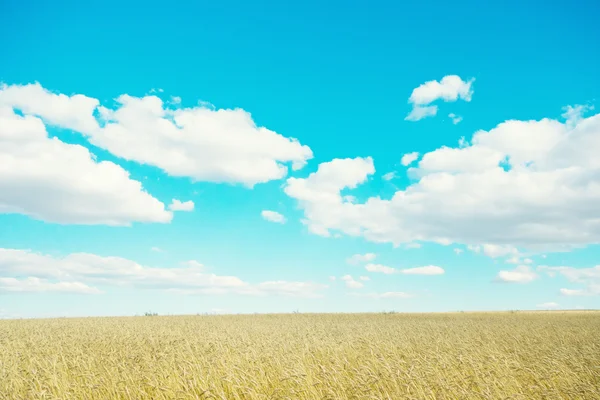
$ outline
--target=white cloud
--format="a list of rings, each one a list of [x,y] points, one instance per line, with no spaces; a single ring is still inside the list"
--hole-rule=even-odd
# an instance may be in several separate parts
[[[73,284],[111,286],[130,286],[138,288],[157,289],[186,294],[213,294],[234,293],[248,295],[278,295],[298,297],[320,297],[322,291],[328,286],[311,282],[269,281],[252,284],[233,276],[223,276],[205,272],[204,266],[195,261],[184,263],[184,267],[162,268],[143,266],[131,260],[119,257],[105,257],[87,253],[75,253],[60,257],[34,253],[28,250],[0,249],[0,276],[3,280],[2,287],[18,285],[13,280],[21,277],[36,280],[55,291],[57,287],[84,288]],[[93,286],[90,290],[97,291]]]
[[[133,222],[150,222],[169,223],[173,214],[165,209],[164,204],[144,191],[140,182],[131,179],[128,172],[110,161],[96,162],[95,157],[87,148],[77,145],[67,144],[55,138],[50,138],[42,121],[37,117],[17,115],[11,108],[2,106],[6,93],[0,90],[0,213],[17,213],[48,222],[67,224],[88,224],[129,225]],[[69,120],[64,110],[79,109],[80,106],[60,101],[56,105],[56,119],[78,126],[89,124],[86,119]],[[32,103],[33,109],[46,107],[44,100],[39,98],[39,103]]]
[[[547,309],[555,309],[559,308],[559,304],[555,302],[545,302],[547,303],[542,303],[537,305],[538,308]]]
[[[365,266],[365,269],[370,272],[377,272],[385,274],[391,274],[398,273],[396,269],[391,267],[379,264],[375,264],[371,263]]]
[[[263,210],[261,213],[262,218],[268,221],[276,223],[283,224],[286,222],[286,218],[281,214],[277,212],[269,210]]]
[[[463,81],[458,75],[447,75],[439,81],[432,80],[424,83],[414,89],[409,99],[409,103],[414,107],[405,119],[412,121],[416,121],[437,114],[437,106],[432,106],[428,104],[440,99],[446,102],[453,102],[459,99],[470,102],[473,92],[471,87],[474,79]]]
[[[414,296],[408,293],[404,292],[385,292],[381,293],[350,293],[350,295],[360,297],[365,297],[379,299],[390,299],[394,298],[399,299],[404,299],[414,297]]]
[[[241,109],[215,109],[202,105],[191,108],[164,107],[163,100],[153,95],[138,98],[125,94],[116,98],[117,108],[112,110],[100,105],[98,100],[79,95],[69,96],[53,94],[36,84],[3,86],[0,90],[0,106],[9,106],[28,114],[39,116],[49,124],[74,130],[86,136],[91,143],[121,158],[157,167],[172,176],[191,178],[196,181],[240,183],[248,187],[286,176],[288,168],[285,164],[290,163],[293,169],[299,169],[313,156],[310,148],[301,144],[295,139],[287,138],[264,127],[257,126],[249,113]],[[96,109],[99,114],[101,123],[92,116]]]
[[[496,258],[505,256],[509,255],[516,256],[519,254],[518,250],[512,246],[506,246],[491,244],[482,244],[483,252],[487,257]]]
[[[0,108],[5,107],[18,109],[24,114],[38,116],[49,124],[83,132],[89,132],[98,129],[99,125],[93,115],[94,111],[99,105],[99,100],[79,94],[69,96],[62,94],[53,93],[43,88],[39,83],[25,85],[12,85],[0,84]]]
[[[414,89],[409,99],[410,103],[421,105],[430,103],[436,100],[441,99],[447,102],[452,102],[461,99],[468,102],[470,101],[473,93],[471,86],[475,79],[464,81],[457,75],[446,75],[439,82],[434,80],[429,81]]]
[[[34,277],[30,277],[22,279],[10,278],[4,278],[0,277],[0,293],[5,292],[18,292],[22,293],[43,292],[79,293],[80,294],[98,294],[102,292],[96,288],[91,287],[79,282],[62,281],[60,282],[52,282]]]
[[[418,249],[422,247],[423,246],[419,243],[416,243],[412,242],[414,243],[408,243],[406,246],[407,249]]]
[[[307,178],[289,178],[284,190],[289,196],[297,200],[305,215],[304,222],[312,232],[316,230],[324,236],[332,235],[332,231],[381,243],[391,243],[396,246],[416,241],[473,245],[489,244],[487,254],[498,254],[489,245],[505,249],[519,249],[530,253],[567,250],[571,248],[600,242],[600,156],[600,114],[578,120],[570,129],[566,123],[549,119],[537,121],[507,121],[488,131],[477,131],[469,143],[455,148],[442,147],[424,155],[417,167],[408,169],[408,175],[416,178],[414,182],[388,199],[375,195],[362,202],[343,202],[340,192],[346,194],[368,179],[375,171],[372,158],[338,159],[320,164],[318,170]]]
[[[329,276],[329,280],[333,282],[334,281],[336,280],[336,277],[334,276]]]
[[[156,252],[160,252],[158,253],[164,252],[164,250],[158,247],[154,246],[152,248],[151,246],[151,251]]]
[[[534,280],[538,277],[532,269],[528,266],[524,265],[520,265],[513,270],[503,270],[499,272],[496,279],[499,281],[510,283],[528,283]]]
[[[453,250],[456,255],[459,255],[464,252],[464,250],[459,248],[454,248]]]
[[[396,173],[394,172],[389,172],[385,174],[382,177],[383,180],[389,181],[395,178],[396,177]]]
[[[183,265],[194,269],[198,271],[204,270],[205,268],[205,266],[201,263],[195,260],[189,260],[181,263]]]
[[[437,105],[429,106],[414,105],[411,111],[405,118],[405,120],[410,121],[418,121],[425,118],[435,116],[437,113],[438,109]]]
[[[194,202],[190,200],[188,201],[183,202],[177,199],[173,199],[170,205],[169,206],[169,210],[174,211],[182,211],[189,212],[194,210]]]
[[[418,159],[419,155],[419,153],[417,152],[413,152],[405,154],[404,154],[401,159],[401,164],[404,166],[408,166]]]
[[[587,112],[594,110],[594,106],[588,105],[576,105],[574,106],[569,106],[563,107],[564,112],[561,116],[566,120],[567,125],[572,128],[580,122],[583,117],[583,115]]]
[[[568,296],[586,296],[592,295],[596,294],[583,289],[573,289],[561,288],[560,291],[559,291],[561,295]]]
[[[452,121],[455,125],[461,122],[463,119],[462,117],[457,115],[453,113],[450,113],[448,116]]]
[[[361,276],[358,278],[362,281],[370,281],[370,278],[367,276]]]
[[[402,269],[400,272],[404,274],[421,275],[440,275],[445,273],[444,269],[438,266],[430,265],[428,266],[418,267],[414,268]]]
[[[600,265],[589,268],[577,268],[566,266],[539,266],[536,270],[544,272],[550,277],[554,277],[558,274],[566,278],[570,282],[584,285],[584,287],[579,289],[572,289],[566,288],[560,289],[560,294],[567,296],[575,296],[600,295]]]
[[[340,279],[345,282],[346,286],[346,287],[356,289],[364,287],[364,284],[358,281],[354,280],[352,276],[349,275],[345,275]]]
[[[327,285],[310,282],[300,282],[278,281],[267,281],[269,282],[264,282],[254,285],[255,286],[246,292],[249,294],[264,295],[262,296],[270,295],[294,297],[315,298],[323,297],[321,292],[329,287]]]
[[[372,253],[367,253],[363,254],[355,254],[347,259],[346,261],[348,264],[355,265],[363,263],[367,263],[374,260],[376,258],[376,254]]]

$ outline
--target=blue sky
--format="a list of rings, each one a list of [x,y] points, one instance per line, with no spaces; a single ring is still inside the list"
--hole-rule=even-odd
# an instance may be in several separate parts
[[[83,2],[4,1],[0,6],[0,122],[0,317],[131,315],[151,310],[164,314],[219,312],[319,312],[492,310],[600,307],[600,165],[595,156],[600,150],[600,74],[598,3],[590,1],[568,2],[425,2],[244,2],[103,2],[99,5]],[[184,210],[169,210],[174,198]],[[348,261],[354,255],[364,255],[360,261]]]

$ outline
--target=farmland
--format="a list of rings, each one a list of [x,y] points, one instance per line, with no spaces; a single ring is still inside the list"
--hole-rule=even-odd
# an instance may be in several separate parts
[[[129,317],[16,320],[0,320],[0,399],[366,399],[600,399],[600,312],[590,311],[414,314],[311,314]]]

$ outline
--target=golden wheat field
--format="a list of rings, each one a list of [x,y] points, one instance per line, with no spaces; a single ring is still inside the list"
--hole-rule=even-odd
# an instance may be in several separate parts
[[[437,314],[316,314],[128,317],[0,321],[0,399],[356,399],[600,399],[600,312],[574,312],[463,313]]]

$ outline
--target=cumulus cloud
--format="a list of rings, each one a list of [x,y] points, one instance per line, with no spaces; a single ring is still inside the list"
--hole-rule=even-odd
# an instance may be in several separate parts
[[[267,210],[263,210],[261,213],[262,218],[268,221],[276,223],[283,224],[286,222],[286,218],[281,214],[275,211]]]
[[[436,115],[438,108],[429,104],[440,99],[446,102],[453,102],[459,99],[469,102],[473,94],[472,85],[474,78],[464,82],[458,75],[446,75],[440,81],[432,80],[424,83],[414,89],[409,99],[409,103],[414,107],[405,119],[411,121],[417,121],[427,117]]]
[[[170,205],[169,206],[169,210],[174,211],[182,211],[189,212],[194,210],[194,202],[190,200],[188,201],[183,202],[177,199],[173,199]]]
[[[367,253],[363,254],[355,254],[347,259],[346,261],[348,264],[355,265],[372,261],[376,258],[376,254],[374,253]]]
[[[160,168],[171,176],[188,177],[196,181],[239,183],[249,187],[286,176],[289,164],[295,169],[300,169],[312,156],[311,149],[292,138],[288,138],[256,124],[249,113],[241,109],[214,109],[203,104],[190,108],[182,108],[175,102],[168,108],[158,96],[136,97],[124,94],[116,98],[117,107],[112,109],[99,105],[99,101],[82,95],[67,96],[50,92],[37,84],[3,86],[0,90],[0,105],[14,108],[26,114],[41,117],[46,123],[81,133],[93,144],[110,152],[120,158]],[[94,116],[95,111],[100,115],[97,120]]]
[[[545,273],[551,277],[556,277],[557,274],[565,278],[572,283],[580,284],[581,287],[576,289],[566,288],[559,289],[561,294],[567,296],[591,296],[600,295],[600,265],[589,268],[577,268],[566,266],[539,266],[537,270]]]
[[[205,266],[201,263],[195,260],[190,260],[180,263],[183,265],[188,267],[193,268],[198,271],[206,269],[205,268]]]
[[[555,302],[545,302],[547,303],[542,303],[537,305],[538,308],[545,309],[555,309],[559,308],[559,304]]]
[[[0,213],[20,213],[42,221],[66,224],[86,224],[129,225],[133,222],[146,222],[169,223],[173,214],[166,210],[164,204],[143,190],[141,183],[130,178],[129,173],[119,166],[109,161],[96,162],[94,155],[85,147],[65,143],[55,138],[50,138],[41,119],[28,115],[19,115],[11,108],[2,104],[6,101],[6,88],[0,91]],[[69,119],[68,114],[73,110],[85,109],[88,101],[75,98],[72,103],[60,97],[55,105],[54,121],[78,127],[91,124],[87,119]],[[48,105],[42,96],[30,105],[25,111],[47,112]],[[9,92],[9,100],[20,104],[13,94]]]
[[[499,272],[496,279],[499,281],[509,283],[522,283],[520,284],[528,283],[534,280],[538,277],[536,273],[528,266],[524,265],[521,265],[512,270],[503,270]]]
[[[12,85],[0,84],[0,107],[6,107],[20,110],[23,114],[41,117],[44,121],[51,125],[82,132],[90,132],[98,129],[99,125],[93,114],[99,104],[99,100],[80,94],[69,95],[53,93],[43,88],[39,83],[25,85]]]
[[[263,296],[270,295],[278,295],[298,297],[320,297],[322,291],[328,286],[311,282],[269,281],[257,283],[248,283],[235,276],[224,276],[205,272],[205,266],[193,260],[183,263],[184,267],[163,268],[149,267],[121,257],[107,257],[86,253],[75,253],[62,257],[55,257],[26,250],[12,249],[0,249],[0,290],[12,290],[8,287],[35,288],[39,291],[77,290],[95,292],[100,290],[94,286],[127,286],[139,288],[166,290],[186,294],[215,294],[232,293]]]
[[[489,257],[494,258],[502,257],[507,256],[516,256],[519,254],[518,250],[514,247],[509,245],[501,246],[503,245],[487,244],[482,245],[483,254]]]
[[[431,265],[427,266],[404,269],[400,271],[402,274],[421,275],[440,275],[445,273],[444,269],[438,266]]]
[[[373,293],[350,293],[350,295],[360,297],[364,297],[378,299],[404,299],[414,297],[410,294],[405,292],[395,292],[389,291],[391,292]]]
[[[508,257],[517,249],[529,252],[558,251],[600,242],[600,156],[600,114],[574,121],[544,119],[537,121],[505,121],[489,131],[477,131],[468,143],[464,142],[457,147],[443,147],[425,154],[417,165],[406,172],[416,180],[389,198],[374,196],[363,202],[345,202],[339,192],[346,194],[367,180],[375,171],[372,158],[338,159],[320,164],[318,170],[305,178],[289,178],[285,186],[285,193],[296,200],[304,211],[306,224],[310,231],[329,237],[333,232],[363,238],[373,242],[399,244],[413,242],[456,243],[477,246],[487,244],[482,250],[489,255],[504,253]]]
[[[374,272],[386,274],[395,274],[418,275],[440,275],[445,273],[444,269],[438,266],[431,265],[427,266],[418,267],[402,269],[398,269],[380,264],[371,264],[366,264],[365,269],[370,272]]]
[[[346,286],[346,287],[356,289],[363,288],[364,284],[358,281],[354,280],[354,278],[350,275],[345,275],[340,279],[345,282]]]
[[[382,177],[383,180],[389,181],[395,178],[396,177],[396,173],[394,172],[389,172],[385,174]]]
[[[412,110],[410,112],[405,118],[405,120],[410,121],[418,121],[425,118],[435,116],[438,110],[438,107],[434,105],[430,106],[414,105]]]
[[[31,277],[20,279],[10,277],[8,278],[4,278],[0,277],[0,293],[5,292],[16,292],[23,293],[46,292],[72,293],[83,294],[98,294],[102,292],[96,288],[91,287],[80,282],[50,282],[47,280]]]
[[[413,152],[405,154],[404,154],[401,159],[401,164],[404,166],[408,166],[418,159],[419,155],[419,153],[417,152]]]
[[[452,121],[455,125],[461,122],[463,119],[462,117],[457,115],[453,113],[450,113],[448,116]]]
[[[394,274],[398,272],[396,269],[391,267],[380,264],[376,264],[370,263],[365,266],[365,270],[369,272],[376,272],[386,274]]]

